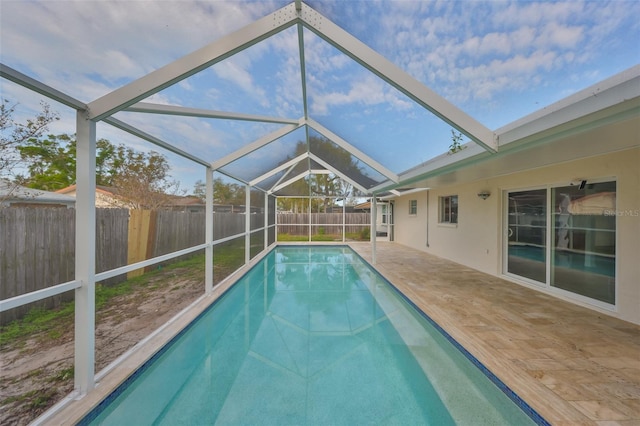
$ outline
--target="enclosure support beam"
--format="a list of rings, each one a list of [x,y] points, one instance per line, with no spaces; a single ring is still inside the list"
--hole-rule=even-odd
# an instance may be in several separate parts
[[[205,249],[205,293],[210,294],[213,290],[213,283],[214,279],[213,274],[213,247],[212,243],[214,238],[213,231],[213,221],[214,217],[213,212],[213,170],[207,166],[205,170],[206,175],[205,180],[206,189],[205,204],[205,242],[207,246]]]
[[[264,247],[263,247],[265,251],[268,248],[269,244],[268,238],[269,226],[269,195],[266,191],[264,194]]]
[[[369,192],[366,188],[362,186],[338,170],[329,163],[320,158],[314,154],[310,153],[308,157],[321,165],[352,185],[363,193],[365,194]]]
[[[250,210],[251,196],[251,186],[246,184],[245,205],[245,264],[249,263],[251,257],[250,255],[251,225],[251,214]]]
[[[312,197],[311,194],[308,198],[308,211],[307,215],[308,219],[308,242],[312,242],[312,220],[311,216],[312,212]]]
[[[88,119],[86,111],[77,111],[77,158],[76,165],[77,185],[76,210],[75,265],[75,278],[82,283],[75,291],[75,355],[74,374],[75,390],[82,396],[94,388],[95,384],[95,266],[96,229],[95,220],[95,203],[96,181],[95,177],[96,159],[96,123]]]
[[[280,183],[276,186],[275,186],[268,192],[270,193],[274,193],[287,186],[297,181],[306,177],[311,173],[307,169],[307,171],[301,173],[292,178],[291,178],[284,182]]]
[[[344,243],[346,240],[346,195],[343,199],[342,214],[342,242]]]
[[[213,162],[210,166],[214,169],[219,169],[238,159],[245,156],[282,137],[294,131],[303,125],[302,119],[299,124],[293,125],[286,125],[269,134],[265,135],[253,142],[245,145],[241,148]]]
[[[377,231],[376,223],[377,217],[377,201],[374,193],[371,200],[371,217],[370,221],[371,225],[370,237],[372,245],[372,262],[375,266],[376,262],[376,253]]]
[[[138,129],[122,121],[112,117],[103,120],[103,121],[113,126],[149,142],[150,142],[171,152],[205,166],[209,166],[209,162],[192,155],[164,141]]]
[[[212,43],[150,73],[143,77],[97,99],[89,104],[92,119],[96,121],[101,120],[184,79],[205,69],[293,25],[298,21],[295,6],[290,4]]]
[[[264,180],[288,168],[290,168],[296,165],[301,161],[309,157],[306,152],[286,162],[266,173],[254,179],[249,182],[250,185],[255,186]],[[280,182],[279,180],[276,184]]]
[[[33,91],[65,105],[78,111],[87,109],[87,105],[80,101],[72,97],[38,81],[4,64],[0,64],[0,76]]]
[[[312,128],[327,138],[334,143],[342,148],[362,162],[395,183],[399,181],[398,175],[394,173],[346,141],[336,134],[313,119],[307,119],[308,126]]]
[[[180,116],[206,118],[245,121],[270,123],[291,124],[298,125],[299,119],[292,119],[276,117],[228,112],[185,107],[180,106],[159,104],[144,102],[139,102],[129,107],[125,111],[145,113],[160,114],[175,116]]]
[[[310,7],[303,3],[300,15],[303,25],[336,48],[403,93],[414,101],[466,135],[492,153],[498,150],[497,139],[493,132],[414,78],[397,66],[329,20],[324,17]]]

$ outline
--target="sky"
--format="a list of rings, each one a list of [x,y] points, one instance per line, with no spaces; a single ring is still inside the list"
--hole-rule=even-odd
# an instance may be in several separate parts
[[[307,4],[491,130],[495,130],[578,91],[640,63],[640,2],[628,0],[550,1],[365,1],[311,0]],[[0,62],[86,103],[88,103],[238,29],[290,3],[284,0],[248,1],[110,1],[24,1],[0,0]],[[308,30],[304,30],[305,72],[310,116],[394,173],[400,173],[447,151],[451,141],[451,127]],[[295,119],[303,117],[302,87],[296,28],[291,28],[148,98],[148,102]],[[114,116],[208,161],[215,161],[281,126],[272,124],[120,112]],[[296,142],[305,136],[297,131],[223,170],[245,179],[255,178],[294,154]],[[140,150],[157,150],[168,157],[174,177],[190,192],[196,180],[204,180],[204,168],[100,122],[96,134],[115,143],[123,143]],[[41,97],[2,78],[0,85],[1,97],[17,105],[14,119],[25,119],[38,111]],[[50,126],[50,133],[75,133],[75,113],[63,105],[48,101],[62,119]],[[365,172],[375,180],[385,179],[373,170]]]

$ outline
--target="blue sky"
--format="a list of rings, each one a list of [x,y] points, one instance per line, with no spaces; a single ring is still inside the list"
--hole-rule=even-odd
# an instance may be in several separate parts
[[[640,1],[334,1],[314,0],[306,3],[492,130],[500,127],[639,63],[640,57]],[[87,103],[286,5],[289,1],[118,1],[31,1],[0,1],[0,62]],[[448,150],[451,128],[312,33],[305,30],[306,74],[310,116],[397,174]],[[300,65],[296,29],[290,29],[151,97],[148,101],[217,110],[293,118],[302,117]],[[158,116],[146,114],[119,113],[119,118],[207,160],[214,161],[280,126],[271,124]],[[234,168],[254,177],[267,164],[276,164],[295,147],[297,133],[254,154],[255,172],[246,164]],[[40,97],[2,79],[0,89],[3,98],[19,103],[16,115],[26,117],[38,108]],[[167,153],[175,177],[188,191],[205,173],[185,160]],[[159,149],[101,123],[97,135],[144,150]],[[75,117],[66,107],[50,102],[63,118],[50,128],[53,133],[74,133]]]

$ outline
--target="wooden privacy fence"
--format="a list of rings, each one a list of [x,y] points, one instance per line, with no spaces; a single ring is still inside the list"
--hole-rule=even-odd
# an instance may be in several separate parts
[[[1,208],[0,213],[0,299],[3,300],[73,280],[75,264],[75,209],[53,208]],[[205,243],[205,212],[155,211],[117,209],[96,209],[96,272],[102,272],[200,244]],[[214,240],[244,233],[246,218],[244,214],[215,212],[213,223]],[[54,307],[73,299],[73,291],[0,313],[0,325],[22,317],[32,306]],[[343,215],[339,213],[313,213],[310,218],[316,232],[341,234]],[[308,227],[299,225],[308,224],[309,214],[278,214],[279,232],[294,235],[307,235]],[[346,213],[345,218],[347,233],[357,233],[370,224],[370,215],[366,213]],[[105,280],[103,284],[111,285],[123,281],[128,277],[142,274],[145,270],[141,269]],[[264,213],[257,213],[250,216],[251,230],[262,228],[264,224]]]
[[[53,208],[0,208],[0,299],[6,299],[69,281],[74,280],[75,264],[75,209]],[[127,244],[128,210],[118,209],[96,209],[96,271],[101,272],[126,264]],[[54,307],[65,301],[72,300],[74,293],[69,292],[10,310],[0,314],[0,323],[5,324],[10,321],[21,317],[33,306]],[[113,277],[105,282],[109,284],[121,281],[123,277]]]
[[[168,210],[151,211],[147,210],[131,210],[129,226],[128,264],[159,256],[204,243],[205,239],[205,226],[206,218],[204,212],[184,212]],[[245,227],[245,213],[217,213],[213,214],[213,239],[216,240],[244,233]],[[251,214],[250,221],[251,229],[263,228],[264,224],[264,214]],[[172,260],[181,260],[183,256]]]
[[[303,225],[308,225],[310,220],[313,229],[313,233],[318,233],[319,228],[323,228],[323,232],[327,234],[342,234],[343,214],[341,213],[303,213],[282,213],[277,215],[278,229],[278,233],[282,233],[292,235],[308,235],[308,227]],[[370,213],[344,213],[345,233],[357,233],[361,232],[363,228],[370,225]]]

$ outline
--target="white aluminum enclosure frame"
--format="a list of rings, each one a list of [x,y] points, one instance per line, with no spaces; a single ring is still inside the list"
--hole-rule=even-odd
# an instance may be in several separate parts
[[[206,174],[206,243],[178,252],[183,253],[205,248],[205,288],[207,293],[213,290],[213,202],[212,198],[213,172],[219,171],[247,185],[247,205],[251,188],[265,179],[285,170],[284,176],[265,194],[265,210],[272,192],[317,171],[311,169],[311,159],[365,193],[373,196],[372,211],[375,215],[375,190],[369,190],[311,152],[287,161],[261,176],[247,180],[232,176],[220,169],[230,163],[301,127],[305,126],[308,144],[308,128],[312,128],[388,179],[387,186],[397,186],[401,180],[398,175],[309,117],[305,74],[303,29],[307,28],[382,79],[492,153],[498,150],[497,139],[491,131],[308,6],[298,0],[237,31],[146,75],[87,104],[39,82],[5,65],[0,64],[0,76],[76,110],[77,161],[76,244],[75,281],[54,286],[52,290],[23,296],[0,302],[0,309],[4,310],[71,289],[76,290],[75,329],[75,392],[81,397],[95,387],[95,284],[115,271],[95,274],[95,186],[96,123],[102,121],[203,166]],[[153,104],[141,101],[156,93],[294,25],[298,31],[304,116],[299,119],[272,117]],[[113,117],[118,111],[238,120],[283,124],[281,128],[226,156],[214,160],[202,158]],[[286,176],[302,161],[308,161],[308,171],[285,180]],[[158,262],[157,258],[116,269],[120,273]],[[250,237],[250,222],[247,214],[244,235],[248,244]],[[375,220],[372,231],[373,257],[375,262]],[[161,259],[177,255],[173,253]]]
[[[325,136],[389,180],[371,189],[359,188],[372,197],[371,209],[373,219],[377,215],[376,194],[391,191],[429,176],[456,169],[488,157],[498,150],[499,139],[502,152],[511,146],[546,142],[561,135],[574,134],[603,121],[621,118],[607,111],[618,108],[626,115],[637,115],[640,108],[640,65],[599,85],[597,90],[589,88],[534,115],[492,132],[440,97],[368,47],[303,3],[296,1],[248,26],[100,98],[87,104],[39,82],[5,65],[0,64],[0,76],[75,110],[78,141],[77,165],[78,187],[76,210],[76,249],[75,280],[46,289],[0,302],[0,311],[71,290],[76,291],[75,391],[79,397],[95,387],[94,359],[95,355],[95,285],[97,281],[172,257],[205,248],[205,292],[213,291],[213,214],[206,214],[205,243],[185,250],[99,274],[95,273],[95,164],[96,122],[103,121],[203,166],[206,174],[206,212],[213,212],[213,172],[224,166],[270,143],[274,134],[268,135],[227,156],[213,160],[196,156],[172,144],[112,117],[118,111],[251,121],[282,124],[278,134],[303,127],[312,128]],[[397,175],[334,134],[330,129],[324,129],[308,115],[304,61],[303,28],[309,29],[397,89],[478,143],[453,156],[443,156],[432,160],[423,166]],[[297,25],[301,66],[304,117],[300,119],[261,116],[146,103],[141,100],[293,25]],[[250,188],[285,170],[284,175],[265,194],[265,209],[273,192],[314,172],[309,164],[312,159],[340,177],[345,178],[334,166],[307,152],[276,167],[270,171],[247,181],[230,175]],[[376,261],[375,219],[371,220],[372,260]],[[307,171],[296,176],[288,176],[304,160],[308,163]],[[226,237],[225,241],[243,236],[251,238],[245,221],[245,234]],[[268,232],[268,219],[265,219],[265,236]]]

